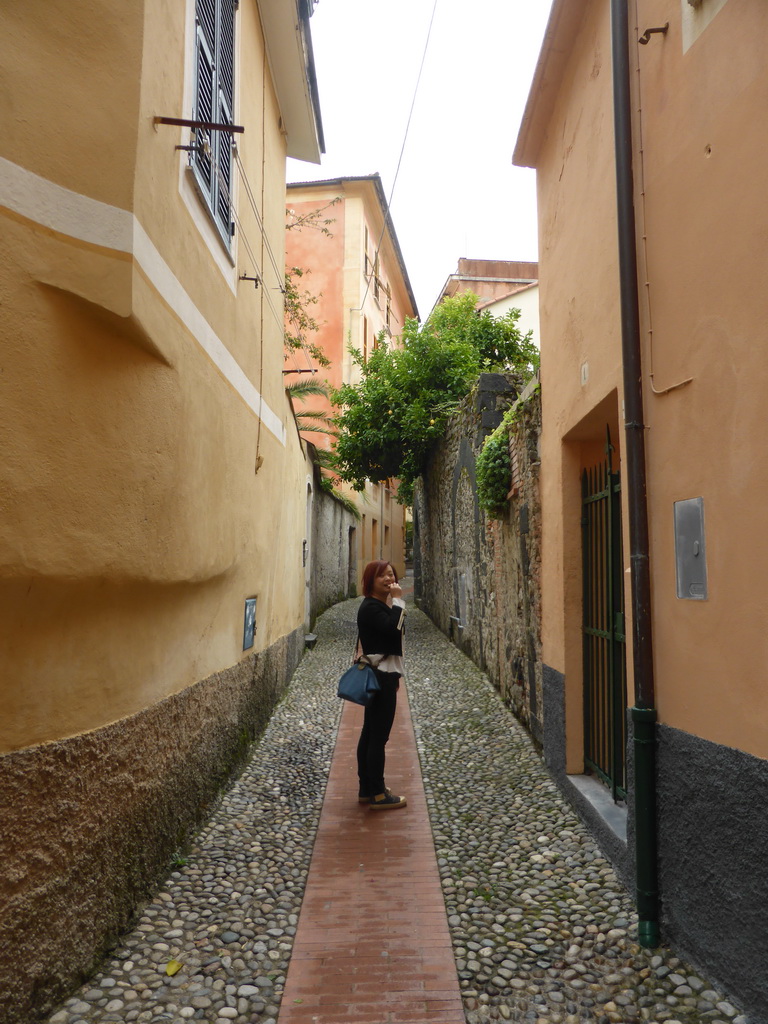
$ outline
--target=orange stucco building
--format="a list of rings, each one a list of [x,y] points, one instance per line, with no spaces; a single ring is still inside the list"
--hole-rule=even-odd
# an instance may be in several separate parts
[[[567,793],[592,823],[617,864],[637,885],[641,919],[658,918],[662,932],[762,1020],[768,1013],[768,987],[762,957],[768,887],[761,867],[768,831],[762,808],[768,775],[768,689],[765,684],[766,549],[762,541],[768,453],[763,437],[768,356],[764,294],[768,270],[768,199],[763,183],[768,154],[768,67],[764,54],[768,7],[739,0],[555,0],[515,151],[515,163],[537,170],[540,238],[542,431],[543,621],[546,755]],[[612,474],[605,468],[608,431]]]
[[[310,311],[320,326],[314,339],[331,362],[328,368],[316,368],[306,353],[296,353],[285,362],[287,374],[314,369],[334,387],[359,380],[359,369],[353,362],[349,347],[359,350],[365,359],[373,350],[382,331],[390,344],[396,344],[406,319],[418,317],[417,308],[380,177],[375,175],[290,184],[286,195],[290,222],[321,209],[321,220],[331,219],[327,234],[311,226],[287,231],[286,266],[309,271],[300,284],[319,299]],[[401,575],[405,568],[405,509],[395,501],[396,480],[368,484],[364,492],[347,491],[357,504],[361,517],[353,542],[357,553],[357,577],[359,586],[365,564],[372,559],[383,558],[392,562]],[[306,437],[319,447],[330,448],[330,436],[313,432]],[[330,409],[330,403],[315,397],[307,401],[307,407]]]
[[[0,1019],[29,1024],[90,970],[158,878],[265,721],[292,674],[304,647],[307,584],[302,560],[311,473],[284,387],[282,301],[286,155],[319,163],[322,144],[307,3],[221,0],[51,1],[41,5],[4,3],[0,46],[0,334],[2,345],[0,424],[0,703]]]

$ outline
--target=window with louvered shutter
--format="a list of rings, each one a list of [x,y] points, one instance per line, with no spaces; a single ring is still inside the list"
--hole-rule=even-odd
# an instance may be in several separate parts
[[[224,124],[233,124],[234,90],[234,31],[236,0],[196,0],[195,97],[193,115],[194,120]],[[226,132],[197,129],[195,135],[196,149],[190,153],[190,163],[194,170],[198,184],[223,239],[229,245],[232,232],[231,189],[232,177],[232,135]]]

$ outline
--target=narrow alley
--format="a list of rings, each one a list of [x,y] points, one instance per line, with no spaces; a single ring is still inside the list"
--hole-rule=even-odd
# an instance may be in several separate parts
[[[49,1017],[49,1024],[201,1020],[215,1024],[451,1024],[506,1020],[561,1024],[581,1021],[746,1024],[746,1018],[669,949],[640,950],[632,901],[576,816],[563,801],[526,734],[482,674],[411,604],[407,632],[408,697],[401,700],[388,755],[388,784],[409,797],[407,808],[376,816],[358,803],[353,753],[361,709],[337,701],[334,685],[354,646],[356,601],[345,601],[318,619],[316,648],[307,653],[245,770],[158,894],[92,979]]]

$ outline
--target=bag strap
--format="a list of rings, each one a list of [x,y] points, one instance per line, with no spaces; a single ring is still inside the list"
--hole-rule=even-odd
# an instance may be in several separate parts
[[[360,641],[360,635],[358,631],[358,635],[353,655],[352,664],[364,664],[371,668],[375,667],[373,663],[370,661],[369,656],[363,652]]]

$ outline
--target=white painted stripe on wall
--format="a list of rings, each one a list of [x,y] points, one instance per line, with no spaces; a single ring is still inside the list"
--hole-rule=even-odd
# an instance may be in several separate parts
[[[131,213],[71,191],[35,174],[20,166],[0,157],[0,203],[13,211],[50,229],[90,243],[123,252],[131,252],[133,234]]]
[[[91,244],[133,254],[153,285],[248,406],[282,444],[286,443],[285,429],[281,420],[268,406],[224,344],[208,323],[154,245],[135,216],[129,212],[73,192],[0,157],[0,205],[49,229]]]
[[[221,340],[213,330],[163,259],[137,219],[134,218],[134,255],[160,294],[179,317],[224,376],[252,410],[261,417],[263,423],[284,446],[285,430],[282,422],[262,399],[259,393]]]

